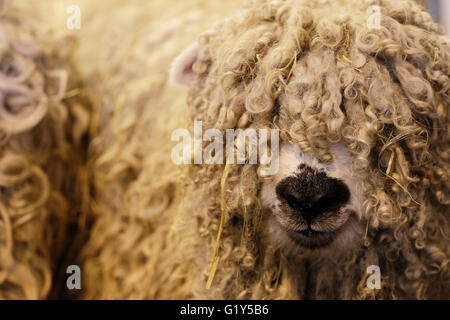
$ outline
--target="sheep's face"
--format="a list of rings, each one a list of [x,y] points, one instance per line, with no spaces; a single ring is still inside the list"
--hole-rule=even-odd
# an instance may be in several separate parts
[[[189,86],[188,107],[193,120],[204,120],[204,127],[225,131],[229,129],[278,129],[280,134],[278,170],[271,176],[257,175],[251,164],[239,167],[198,168],[215,180],[202,186],[212,201],[201,217],[207,217],[203,226],[213,228],[210,217],[238,217],[227,221],[230,225],[242,218],[242,229],[230,230],[227,240],[223,234],[220,242],[242,247],[253,255],[264,254],[264,268],[284,264],[283,257],[289,256],[286,269],[293,265],[293,277],[303,277],[298,271],[302,261],[330,262],[342,260],[351,261],[352,266],[341,266],[340,283],[356,278],[351,273],[385,259],[414,270],[439,265],[442,271],[446,266],[434,257],[449,257],[444,230],[448,230],[448,120],[449,56],[448,43],[436,33],[437,28],[422,10],[414,1],[383,1],[379,8],[379,26],[373,28],[369,1],[334,1],[287,0],[283,1],[256,1],[247,10],[219,24],[204,35],[173,63],[172,78]],[[331,275],[323,284],[323,292],[334,291]],[[263,274],[264,287],[271,287],[272,271]],[[424,258],[423,252],[440,252],[432,258]],[[251,269],[247,263],[243,263],[243,270]],[[353,291],[353,283],[344,290]],[[416,288],[421,285],[417,282],[409,288]],[[399,269],[390,269],[394,275]]]
[[[313,152],[303,153],[298,145],[285,141],[281,138],[279,144],[278,170],[272,175],[261,178],[261,185],[260,200],[269,216],[270,227],[274,232],[277,242],[281,240],[287,248],[297,248],[305,252],[312,251],[316,252],[325,249],[348,249],[360,243],[362,228],[362,211],[364,188],[361,177],[356,175],[354,167],[354,156],[344,142],[336,143],[329,148],[331,157],[322,162]],[[190,85],[195,77],[193,66],[202,54],[203,48],[199,43],[194,43],[175,60],[171,72],[172,79],[179,83]],[[285,103],[282,96],[280,110],[289,109],[289,103]]]
[[[273,227],[284,233],[299,246],[311,249],[325,248],[334,245],[336,238],[351,240],[356,232],[354,226],[361,216],[361,204],[362,190],[358,185],[356,177],[352,173],[352,156],[344,144],[335,144],[331,149],[333,156],[333,161],[325,163],[318,160],[312,153],[303,154],[297,145],[286,143],[281,145],[280,160],[280,168],[277,173],[264,181],[261,194],[263,205],[271,212],[273,219]]]

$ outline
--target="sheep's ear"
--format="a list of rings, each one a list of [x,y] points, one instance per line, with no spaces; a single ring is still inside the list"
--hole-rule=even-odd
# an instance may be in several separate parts
[[[180,54],[175,58],[171,66],[170,74],[170,78],[173,82],[181,84],[188,85],[193,81],[195,75],[193,69],[193,65],[197,60],[202,46],[198,42],[194,42]]]

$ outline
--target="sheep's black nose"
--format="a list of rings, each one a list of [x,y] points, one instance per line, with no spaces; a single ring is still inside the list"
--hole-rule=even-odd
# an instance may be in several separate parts
[[[280,201],[284,202],[296,212],[297,212],[310,224],[314,218],[326,212],[332,211],[336,211],[350,200],[350,192],[347,186],[341,181],[337,179],[328,177],[325,172],[318,172],[308,167],[303,166],[298,174],[283,179],[276,187],[276,193]]]

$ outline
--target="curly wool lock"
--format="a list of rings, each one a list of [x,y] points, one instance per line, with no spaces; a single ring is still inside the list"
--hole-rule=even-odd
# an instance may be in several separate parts
[[[89,122],[89,107],[79,96],[80,81],[69,57],[55,51],[56,41],[43,36],[36,40],[37,27],[32,19],[24,20],[32,14],[24,10],[8,9],[8,1],[0,1],[0,178],[0,299],[36,299],[48,297],[53,284],[53,278],[66,244],[69,225],[83,219],[80,206],[86,181],[83,167],[82,146]],[[69,45],[68,39],[60,39],[58,44]]]
[[[283,141],[298,145],[303,153],[311,153],[325,163],[334,161],[330,147],[337,142],[343,142],[354,157],[353,174],[361,178],[364,194],[363,211],[359,221],[365,231],[357,242],[356,249],[339,252],[312,260],[299,250],[276,239],[268,223],[269,214],[259,201],[262,182],[254,165],[186,166],[180,175],[169,159],[165,140],[148,142],[148,128],[152,126],[152,137],[165,137],[183,121],[159,114],[166,121],[163,125],[145,113],[140,120],[124,120],[116,124],[122,138],[115,142],[107,123],[97,139],[97,212],[91,238],[81,254],[87,276],[87,297],[132,298],[449,298],[449,293],[449,165],[449,45],[439,33],[438,28],[421,6],[412,1],[288,1],[256,1],[239,14],[224,21],[200,37],[200,50],[193,68],[195,74],[188,98],[190,121],[183,126],[188,128],[193,120],[202,120],[205,128],[279,128]],[[366,287],[366,267],[375,264],[382,269],[382,290],[372,290]],[[368,29],[366,8],[374,3],[382,8],[380,29]],[[163,93],[150,98],[160,105],[170,102],[167,92],[174,89],[164,87]],[[177,100],[167,112],[181,112],[182,105]],[[130,133],[130,122],[139,124]],[[111,204],[111,198],[120,194],[119,199]],[[131,147],[121,153],[121,145]]]

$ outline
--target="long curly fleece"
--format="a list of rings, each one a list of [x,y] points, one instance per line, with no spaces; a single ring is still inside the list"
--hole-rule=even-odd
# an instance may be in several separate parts
[[[33,18],[34,13],[24,10],[8,10],[7,1],[0,1],[0,211],[0,299],[29,299],[46,298],[51,291],[54,275],[58,273],[59,260],[68,242],[74,240],[68,238],[69,227],[85,220],[87,211],[79,206],[87,195],[81,186],[87,183],[84,165],[85,141],[89,123],[89,106],[80,94],[81,83],[67,53],[55,48],[70,46],[71,41],[68,37],[57,40],[42,34],[43,30]]]
[[[412,1],[257,1],[230,18],[218,24],[200,37],[201,50],[193,67],[196,75],[188,97],[188,107],[170,105],[172,97],[152,95],[161,124],[155,125],[134,118],[118,120],[117,128],[123,128],[111,142],[110,150],[101,150],[97,163],[110,166],[100,177],[97,219],[89,241],[82,254],[87,275],[87,297],[130,298],[338,298],[355,299],[378,298],[446,298],[450,297],[449,244],[449,101],[450,52],[448,44],[440,34],[436,25],[422,7]],[[170,133],[176,126],[190,128],[194,120],[203,120],[203,128],[277,128],[281,130],[281,140],[297,144],[303,152],[311,152],[323,161],[332,161],[329,146],[342,140],[354,156],[355,174],[360,176],[364,190],[362,225],[365,231],[354,250],[338,252],[312,261],[273,240],[267,219],[270,213],[263,210],[259,200],[262,180],[255,165],[194,165],[178,168],[170,162]],[[381,290],[370,290],[366,285],[368,265],[380,265],[382,273]],[[381,25],[378,30],[367,27],[369,5],[381,6]],[[190,119],[179,125],[179,116],[188,113]],[[127,114],[135,114],[136,105],[127,105]]]
[[[62,259],[81,266],[83,280],[81,298],[166,299],[184,298],[283,299],[313,298],[356,299],[450,298],[449,124],[450,47],[427,12],[414,1],[381,0],[377,1],[341,0],[254,1],[233,16],[235,1],[213,5],[209,0],[190,0],[174,3],[156,0],[136,9],[120,7],[119,1],[111,1],[109,18],[119,27],[103,30],[108,23],[95,14],[86,27],[99,49],[94,54],[87,38],[81,43],[77,58],[83,69],[92,101],[90,141],[87,162],[82,165],[89,173],[91,190],[86,198],[74,200],[88,209],[87,224],[78,224],[78,232],[90,234],[77,259]],[[363,233],[351,250],[342,250],[312,259],[301,250],[277,241],[268,221],[270,214],[260,203],[263,180],[256,165],[174,165],[171,159],[171,132],[177,128],[192,128],[193,120],[203,120],[203,129],[258,128],[278,128],[282,142],[296,143],[303,152],[313,154],[323,162],[334,161],[329,147],[338,141],[344,144],[354,157],[354,175],[360,177],[364,209],[360,222]],[[168,82],[168,72],[171,60],[199,34],[206,30],[198,39],[200,46],[186,103],[186,91]],[[33,270],[45,264],[14,258],[6,268],[3,257],[0,261],[0,294],[12,293],[6,275],[25,291],[26,283],[41,279],[38,273],[10,276],[18,270],[12,262],[29,261],[24,265]],[[0,229],[0,253],[17,254],[22,246],[12,246],[13,213],[2,210]],[[366,285],[369,265],[379,265],[381,270],[381,290],[370,290]],[[381,10],[380,28],[372,29],[367,26],[370,5],[379,5]],[[41,257],[48,265],[49,246],[29,250],[29,257]],[[73,124],[61,120],[54,123],[73,128]],[[60,194],[58,184],[53,182],[55,196]],[[226,15],[231,17],[207,29]],[[48,172],[48,181],[58,174]],[[43,274],[49,275],[51,268],[45,267]],[[53,128],[53,123],[41,128]]]

